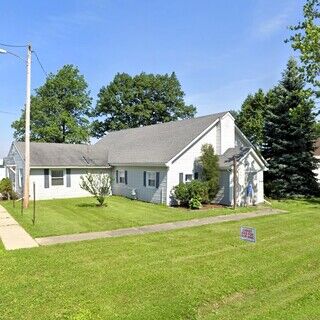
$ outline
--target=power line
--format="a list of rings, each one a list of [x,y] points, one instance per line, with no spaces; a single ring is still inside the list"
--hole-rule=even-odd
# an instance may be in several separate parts
[[[27,45],[18,45],[8,44],[0,43],[1,46],[10,47],[27,47]]]
[[[34,53],[39,64],[42,70],[47,77],[48,75],[43,66],[38,56],[36,51],[33,50],[32,52]]]

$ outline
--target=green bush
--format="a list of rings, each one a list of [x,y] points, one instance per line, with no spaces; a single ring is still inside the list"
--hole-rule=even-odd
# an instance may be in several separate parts
[[[200,209],[202,206],[201,201],[197,198],[191,198],[189,201],[189,208],[193,210],[198,209]]]
[[[208,203],[209,201],[208,188],[208,183],[197,180],[193,180],[193,181],[186,183],[181,183],[173,189],[173,194],[176,200],[178,200],[182,206],[190,206],[190,203],[191,199],[197,199],[200,203]]]
[[[2,195],[4,199],[8,199],[15,198],[15,194],[13,190],[11,180],[8,178],[3,178],[0,182],[0,192]]]

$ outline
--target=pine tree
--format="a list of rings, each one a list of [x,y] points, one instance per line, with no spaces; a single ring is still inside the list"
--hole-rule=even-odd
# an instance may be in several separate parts
[[[301,195],[306,196],[311,196],[319,194],[319,187],[313,170],[317,167],[317,161],[313,155],[314,147],[313,145],[315,137],[314,127],[316,114],[313,111],[315,106],[314,102],[311,98],[311,92],[305,88],[305,83],[295,60],[292,57],[287,64],[287,67],[279,84],[269,93],[268,98],[270,105],[266,113],[264,134],[265,136],[265,142],[263,150],[263,154],[269,164],[269,169],[266,173],[265,178],[266,193],[275,198],[282,198]]]
[[[241,111],[237,114],[236,119],[236,123],[237,125],[250,141],[252,144],[260,148],[263,142],[263,136],[264,118],[267,104],[266,101],[266,97],[262,89],[260,89],[253,95],[249,94],[243,103],[241,107]]]

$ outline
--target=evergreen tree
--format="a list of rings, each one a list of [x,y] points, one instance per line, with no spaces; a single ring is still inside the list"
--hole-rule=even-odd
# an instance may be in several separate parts
[[[263,134],[264,122],[264,118],[266,110],[267,105],[266,101],[266,97],[261,88],[253,95],[249,94],[243,103],[240,111],[236,117],[236,124],[245,135],[250,141],[254,145],[260,149],[264,139]]]
[[[269,94],[269,105],[265,119],[265,142],[263,150],[263,154],[269,164],[269,169],[266,173],[265,178],[266,193],[275,198],[282,198],[301,195],[310,196],[319,194],[319,187],[313,170],[317,167],[317,161],[313,155],[315,134],[314,127],[315,123],[314,102],[311,98],[311,94],[310,90],[306,90],[303,77],[300,72],[296,61],[291,58],[280,82]]]

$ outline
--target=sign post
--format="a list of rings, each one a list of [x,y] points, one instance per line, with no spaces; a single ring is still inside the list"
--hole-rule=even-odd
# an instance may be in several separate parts
[[[256,229],[251,227],[249,227],[241,226],[240,231],[240,239],[245,241],[254,242],[255,244],[256,240]]]

